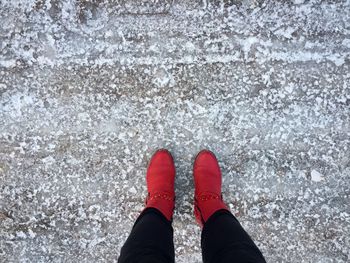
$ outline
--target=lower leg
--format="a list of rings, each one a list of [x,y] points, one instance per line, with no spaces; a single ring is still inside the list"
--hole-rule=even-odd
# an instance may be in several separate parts
[[[229,263],[233,262],[240,263],[247,263],[252,262],[257,263],[265,261],[261,253],[252,240],[229,210],[225,203],[223,202],[221,192],[222,177],[220,168],[217,160],[214,154],[206,150],[202,150],[197,156],[195,161],[193,170],[195,185],[195,215],[198,223],[203,227],[202,238],[202,253],[204,263]]]
[[[149,164],[146,177],[148,193],[146,201],[146,207],[135,223],[131,233],[123,247],[118,262],[121,263],[152,263],[163,263],[174,262],[174,257],[173,230],[171,224],[173,214],[175,194],[174,190],[175,168],[171,154],[167,150],[161,149],[156,152],[152,157]]]
[[[174,262],[174,257],[173,230],[171,224],[161,212],[154,208],[148,208],[143,211],[135,223],[130,235],[124,245],[121,251],[118,263],[139,262],[153,262],[170,263]]]
[[[202,234],[202,254],[204,263],[209,263],[213,262],[218,263],[232,263],[230,262],[244,263],[255,262],[253,263],[265,262],[263,255],[243,228],[235,217],[227,210],[219,210],[212,215],[207,221],[204,226]]]

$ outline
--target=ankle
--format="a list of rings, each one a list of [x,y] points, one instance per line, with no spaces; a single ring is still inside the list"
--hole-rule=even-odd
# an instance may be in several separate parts
[[[222,197],[223,196],[211,193],[206,193],[196,196],[195,201],[195,212],[197,221],[202,227],[212,215],[216,212],[220,210],[225,210],[229,211],[229,209],[225,203],[223,202]]]
[[[146,199],[146,208],[154,208],[158,210],[165,216],[168,221],[172,220],[175,204],[175,195],[164,192],[156,192],[158,193],[153,193],[148,195]]]

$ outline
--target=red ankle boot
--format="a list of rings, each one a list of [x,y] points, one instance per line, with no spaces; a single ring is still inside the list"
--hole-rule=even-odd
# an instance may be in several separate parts
[[[173,214],[175,203],[175,193],[174,188],[175,172],[175,168],[173,158],[170,152],[164,149],[160,149],[155,152],[150,161],[147,171],[146,179],[147,183],[148,192],[148,196],[146,199],[146,208],[152,207],[157,209],[170,221],[171,221]]]
[[[194,214],[198,223],[202,228],[207,219],[217,211],[222,209],[229,210],[222,200],[221,187],[222,181],[222,177],[219,165],[217,160],[214,154],[207,150],[202,150],[197,156],[194,163],[193,172],[195,185]]]

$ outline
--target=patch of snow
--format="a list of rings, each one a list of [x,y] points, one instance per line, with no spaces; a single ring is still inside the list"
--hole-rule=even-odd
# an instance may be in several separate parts
[[[312,170],[311,173],[311,180],[315,182],[320,182],[324,180],[324,175],[315,170]]]

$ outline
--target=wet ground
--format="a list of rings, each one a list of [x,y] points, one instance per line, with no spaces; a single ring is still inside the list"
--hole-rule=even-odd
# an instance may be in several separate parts
[[[174,223],[177,262],[201,262],[200,247],[200,229],[195,223],[192,204],[193,194],[192,163],[199,149],[208,148],[217,154],[223,173],[223,198],[263,252],[268,262],[350,262],[350,1],[295,0],[291,1],[201,1],[197,0],[151,1],[115,1],[1,0],[0,5],[0,262],[116,262],[120,249],[141,209],[146,195],[145,174],[148,160],[158,147],[168,148],[174,154],[177,170],[176,188],[177,196]]]

